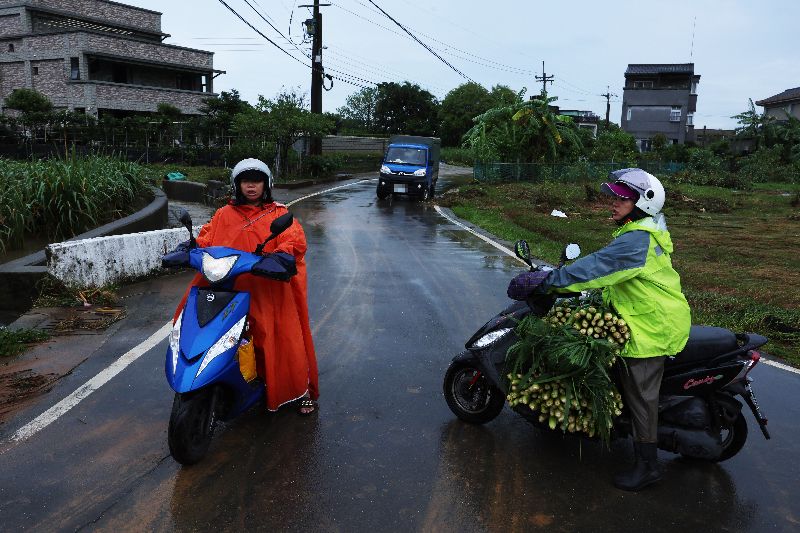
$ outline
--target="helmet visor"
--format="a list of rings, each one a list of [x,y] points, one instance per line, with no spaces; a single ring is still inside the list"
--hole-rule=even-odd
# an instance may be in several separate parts
[[[639,197],[638,193],[626,184],[617,182],[618,183],[607,183],[609,182],[601,184],[601,191],[609,195],[636,201]]]

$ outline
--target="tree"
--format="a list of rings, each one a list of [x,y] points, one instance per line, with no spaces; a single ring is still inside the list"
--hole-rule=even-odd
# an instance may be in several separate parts
[[[24,115],[29,115],[35,113],[46,113],[51,111],[53,106],[49,99],[41,93],[33,89],[22,88],[18,89],[14,89],[5,101],[5,107],[19,111]]]
[[[289,151],[296,141],[303,137],[321,136],[329,133],[334,127],[333,121],[326,115],[311,113],[307,108],[305,96],[293,91],[283,91],[274,100],[260,96],[254,109],[237,115],[234,120],[233,130],[241,141],[251,143],[254,155],[264,151],[265,144],[275,145],[275,169],[276,177],[286,175],[288,171],[289,159]]]
[[[583,148],[577,128],[571,118],[557,115],[551,109],[549,104],[557,99],[539,96],[531,100],[522,101],[523,90],[519,95],[519,101],[511,105],[495,107],[476,118],[476,124],[467,132],[465,145],[471,148],[477,161],[490,162],[494,161],[507,162],[536,162],[555,161],[559,159],[559,154],[573,153]]]
[[[473,119],[494,106],[494,102],[488,90],[478,83],[469,82],[459,86],[448,93],[442,101],[439,111],[440,126],[439,130],[443,146],[459,146],[465,133],[474,125]]]
[[[254,109],[249,103],[241,99],[239,93],[235,88],[229,92],[223,91],[217,96],[205,99],[199,110],[204,115],[216,123],[214,125],[228,131],[232,125],[235,115]]]
[[[337,112],[345,122],[346,126],[360,132],[374,132],[376,121],[375,113],[377,104],[378,90],[376,87],[365,87],[347,97],[345,105],[337,109]]]
[[[436,134],[439,103],[431,93],[421,88],[417,85],[405,81],[402,85],[394,82],[378,84],[378,92],[375,115],[377,128],[384,133],[393,134],[402,133],[412,135],[430,136]]]
[[[597,162],[632,161],[636,159],[638,152],[635,138],[631,135],[623,131],[614,124],[610,125],[615,127],[603,128],[599,133],[590,154],[590,159]]]
[[[769,116],[765,113],[759,114],[756,109],[752,99],[749,99],[749,109],[742,113],[736,115],[730,118],[737,119],[739,125],[736,129],[736,136],[755,139],[756,145],[756,151],[760,148],[769,132],[770,127],[774,121],[774,117]]]

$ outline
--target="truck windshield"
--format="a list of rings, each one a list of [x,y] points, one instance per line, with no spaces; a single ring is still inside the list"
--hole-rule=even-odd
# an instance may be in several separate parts
[[[405,147],[389,147],[386,155],[385,162],[390,163],[394,163],[420,165],[426,165],[426,150],[424,149]]]

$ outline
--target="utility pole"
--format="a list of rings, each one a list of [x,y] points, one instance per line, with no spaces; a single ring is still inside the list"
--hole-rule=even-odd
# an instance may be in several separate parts
[[[617,97],[617,95],[610,93],[610,88],[611,87],[607,86],[607,93],[601,94],[601,96],[605,97],[607,101],[606,112],[606,128],[610,127],[609,126],[610,106],[610,98],[613,97]]]
[[[312,36],[312,48],[311,57],[312,63],[311,86],[311,113],[322,114],[322,95],[324,72],[322,65],[322,18],[320,10],[320,6],[328,6],[332,4],[320,4],[319,0],[314,0],[313,5],[303,5],[298,7],[313,7],[313,18],[306,21],[306,32]],[[310,150],[311,155],[321,155],[321,138],[315,137],[311,139]]]
[[[542,76],[535,76],[535,79],[542,82],[543,86],[542,92],[542,96],[546,96],[547,93],[546,88],[546,83],[553,83],[554,77],[553,75],[549,76],[546,75],[544,64],[544,61],[542,61],[542,69],[543,73]]]

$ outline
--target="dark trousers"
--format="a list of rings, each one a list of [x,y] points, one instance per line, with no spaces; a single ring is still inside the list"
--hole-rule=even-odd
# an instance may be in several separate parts
[[[624,358],[624,364],[621,368],[621,372],[624,399],[631,416],[633,435],[635,442],[652,443],[657,442],[659,391],[664,369],[665,356],[646,358]]]

